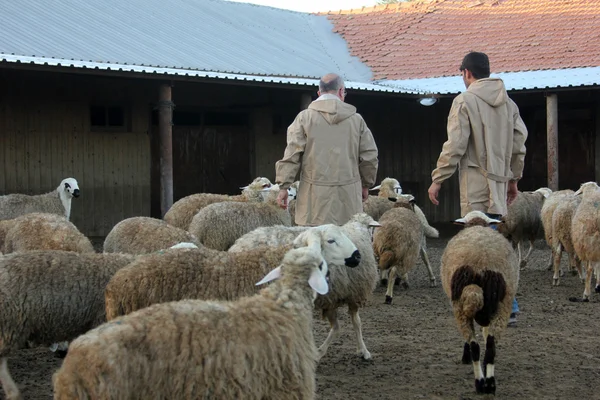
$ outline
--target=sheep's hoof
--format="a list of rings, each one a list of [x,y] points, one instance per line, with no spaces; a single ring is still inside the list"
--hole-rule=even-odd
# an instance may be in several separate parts
[[[596,286],[595,289],[595,293],[600,293],[600,286]]]
[[[565,273],[561,268],[559,271],[559,276],[562,277],[566,274]]]
[[[554,278],[553,281],[553,286],[559,286],[559,282],[560,282],[559,278]]]
[[[402,287],[405,289],[409,289],[409,285],[408,282],[404,281],[402,283]]]
[[[367,350],[365,348],[364,352],[360,350],[356,353],[359,355],[365,360],[370,360],[372,357],[371,353]]]
[[[571,269],[570,271],[572,276],[574,276],[578,275],[578,271],[575,269]]]
[[[401,282],[401,279],[397,277],[396,279],[395,277],[394,286],[399,286]]]
[[[387,295],[386,294],[385,303],[386,304],[391,305],[392,303],[392,297]]]
[[[488,394],[494,394],[495,396],[496,388],[495,381],[495,377],[487,377],[489,378],[485,378],[484,388],[483,388],[485,393]]]
[[[430,287],[434,288],[435,286],[436,288],[437,284],[435,277],[434,279],[431,279],[430,282]]]
[[[388,283],[388,279],[381,279],[380,282],[382,286],[386,287]]]
[[[483,377],[482,379],[478,379],[480,380],[475,379],[475,385],[476,393],[481,394],[485,393],[484,392],[485,381]]]
[[[520,269],[524,269],[527,264],[527,261],[523,260],[520,263]]]
[[[589,299],[587,298],[583,298],[583,299],[576,297],[571,297],[570,296],[569,301],[574,302],[589,302]]]
[[[55,358],[59,358],[61,359],[65,358],[68,352],[68,350],[57,350],[54,352],[54,356]]]

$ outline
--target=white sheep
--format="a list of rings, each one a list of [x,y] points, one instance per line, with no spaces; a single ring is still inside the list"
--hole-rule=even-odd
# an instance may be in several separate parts
[[[500,232],[512,242],[517,248],[519,262],[520,268],[524,268],[533,249],[536,238],[540,235],[542,228],[541,212],[545,199],[551,195],[552,191],[548,188],[540,188],[533,192],[519,192],[515,200],[508,206],[506,215],[502,217],[503,224],[498,227]],[[522,244],[525,240],[529,240],[530,246],[526,256],[522,258]]]
[[[88,238],[76,228],[76,226],[61,215],[46,213],[39,213],[35,212],[22,215],[16,218],[9,220],[0,221],[0,250],[7,254],[12,253],[36,250],[56,250],[73,251],[83,253],[91,253],[95,252],[92,244]]]
[[[496,350],[496,341],[507,326],[512,307],[512,302],[517,290],[519,278],[519,266],[515,252],[509,241],[498,232],[490,228],[489,224],[497,224],[501,222],[490,218],[480,211],[474,211],[456,221],[466,227],[449,241],[441,259],[441,273],[443,289],[450,300],[458,327],[465,340],[462,362],[466,364],[473,363],[476,392],[494,394],[496,389],[494,370],[494,361]],[[480,347],[474,329],[474,322],[481,326],[486,346],[483,370],[480,364]]]
[[[0,382],[8,399],[20,399],[19,389],[11,377],[7,365],[7,358],[12,351],[25,347],[29,343],[36,345],[47,345],[64,341],[69,341],[105,321],[104,288],[114,273],[132,261],[134,257],[129,255],[113,254],[80,253],[51,250],[11,254],[0,257],[0,301],[2,312],[0,316]]]
[[[194,216],[189,227],[189,232],[196,236],[199,242],[205,246],[219,250],[227,250],[240,237],[258,227],[280,225],[291,226],[291,218],[288,211],[279,207],[276,200],[279,190],[279,185],[273,185],[270,190],[267,199],[263,202],[254,203],[230,202],[224,202],[212,204],[205,207]]]
[[[323,316],[330,323],[331,329],[325,341],[319,348],[319,359],[325,355],[331,343],[339,334],[339,324],[337,316],[337,311],[340,306],[347,304],[355,335],[357,347],[357,354],[366,359],[371,359],[371,354],[366,347],[362,335],[362,325],[358,309],[365,306],[375,287],[378,279],[377,266],[373,253],[371,229],[381,225],[364,213],[360,213],[353,216],[341,229],[357,247],[361,256],[361,260],[357,268],[345,268],[341,263],[329,262],[331,289],[327,295],[318,297],[315,303],[315,308],[321,311]],[[241,237],[228,251],[235,253],[243,253],[260,246],[278,246],[291,243],[298,235],[308,229],[307,227],[296,227],[274,226],[266,228],[259,228]]]
[[[0,220],[4,220],[13,219],[24,214],[36,212],[50,213],[64,216],[70,220],[71,208],[71,201],[73,197],[77,198],[80,194],[78,183],[74,178],[64,178],[56,189],[49,193],[37,195],[28,195],[16,193],[0,196]]]
[[[567,189],[569,190],[560,190],[551,193],[545,200],[541,210],[541,217],[542,225],[546,242],[551,250],[551,257],[548,266],[548,270],[553,269],[555,254],[555,250],[553,246],[552,221],[554,212],[556,208],[565,197],[574,194],[573,190]]]
[[[585,288],[581,301],[588,302],[591,294],[591,283],[594,272],[596,276],[596,283],[595,292],[600,293],[600,214],[600,188],[596,182],[586,182],[574,194],[583,197],[572,219],[571,232],[574,249],[579,258],[586,266]],[[570,301],[579,301],[577,298],[571,297]]]
[[[181,229],[188,230],[190,224],[194,216],[203,208],[210,204],[227,201],[250,202],[262,202],[266,193],[272,185],[268,178],[258,177],[245,187],[241,187],[242,191],[242,195],[230,195],[206,193],[199,193],[190,195],[182,198],[175,202],[165,214],[163,219],[171,225]]]
[[[552,229],[553,268],[554,272],[553,279],[553,285],[558,287],[560,279],[560,275],[559,271],[562,254],[563,250],[568,254],[570,270],[578,272],[580,279],[584,279],[581,263],[574,249],[572,237],[572,231],[571,227],[573,217],[581,201],[581,196],[570,195],[572,196],[565,196],[556,207],[553,213],[551,231]]]
[[[293,246],[291,242],[289,246],[265,247],[257,247],[243,253],[230,253],[204,247],[197,249],[166,250],[140,258],[115,274],[106,288],[106,316],[110,320],[156,303],[186,299],[221,300],[234,300],[240,297],[254,294],[256,290],[254,283],[281,262],[286,252]],[[321,249],[324,259],[341,265],[356,266],[360,261],[360,254],[355,246],[339,227],[332,225],[323,225],[306,231],[297,237],[293,244],[296,247],[312,245]]]
[[[196,237],[190,233],[184,230],[173,226],[162,220],[148,217],[132,217],[121,221],[113,227],[106,237],[103,246],[104,253],[116,253],[145,254],[168,248],[181,242],[199,243]]]
[[[61,367],[53,376],[54,400],[79,398],[148,399],[166,398],[175,399],[195,398],[232,400],[237,399],[259,400],[264,399],[315,399],[316,352],[313,334],[313,302],[317,294],[327,294],[327,264],[316,249],[307,247],[291,250],[286,254],[281,265],[267,275],[258,284],[276,280],[256,295],[232,302],[189,300],[157,304],[109,322],[81,336],[71,344],[70,350]]]

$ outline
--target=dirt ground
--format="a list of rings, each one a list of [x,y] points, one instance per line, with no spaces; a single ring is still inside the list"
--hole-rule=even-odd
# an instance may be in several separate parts
[[[483,397],[475,395],[472,366],[460,364],[463,341],[456,327],[449,303],[439,284],[439,261],[448,239],[428,239],[429,256],[438,279],[437,288],[429,288],[425,267],[420,261],[409,276],[411,286],[407,291],[396,287],[393,305],[384,305],[385,289],[378,286],[368,306],[361,311],[365,344],[374,357],[371,361],[364,361],[355,355],[356,347],[351,324],[345,309],[341,313],[341,335],[331,346],[317,369],[318,399],[474,399]],[[507,329],[497,346],[496,365],[497,399],[600,399],[598,384],[600,377],[600,326],[597,318],[600,313],[600,295],[593,294],[591,303],[572,303],[567,298],[581,295],[584,287],[578,278],[568,274],[561,279],[561,287],[551,287],[552,275],[545,267],[551,254],[543,241],[538,241],[528,266],[522,271],[518,296],[521,313],[516,327]],[[45,348],[16,351],[9,359],[9,368],[25,399],[52,399],[51,375],[62,363]],[[319,345],[327,335],[328,327],[325,321],[316,320],[316,340]],[[566,255],[562,263],[566,268]]]

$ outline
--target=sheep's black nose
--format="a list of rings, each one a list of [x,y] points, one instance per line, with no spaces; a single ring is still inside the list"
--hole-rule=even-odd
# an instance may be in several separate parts
[[[357,267],[359,264],[361,260],[361,256],[359,251],[358,250],[354,251],[354,252],[351,257],[345,259],[345,265],[349,267]]]
[[[79,198],[80,193],[79,189],[74,189],[73,194],[72,192],[73,197],[77,198],[78,196]]]

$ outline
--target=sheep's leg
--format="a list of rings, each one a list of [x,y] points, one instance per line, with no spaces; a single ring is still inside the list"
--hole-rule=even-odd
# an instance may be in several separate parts
[[[484,393],[484,382],[485,384],[484,375],[481,367],[480,358],[480,347],[476,339],[474,328],[473,320],[470,319],[464,316],[461,309],[456,305],[453,307],[454,311],[454,315],[458,323],[458,327],[466,341],[464,345],[462,363],[469,363],[469,358],[472,363],[475,379],[475,388],[477,393]]]
[[[555,255],[555,249],[550,244],[551,252],[551,256],[550,256],[547,268],[548,272],[549,271],[553,270],[554,265],[553,263]]]
[[[523,268],[527,265],[528,259],[534,248],[534,243],[535,239],[531,240],[530,241],[530,246],[527,253],[520,263],[522,269]]]
[[[12,378],[9,372],[7,364],[7,358],[3,357],[0,361],[0,382],[4,390],[7,400],[21,400],[22,397],[18,388],[16,384]]]
[[[591,283],[594,272],[593,265],[591,261],[587,261],[587,267],[585,283],[585,287],[582,301],[586,302],[590,300],[589,299],[591,292]]]
[[[389,270],[381,270],[380,273],[380,282],[382,286],[387,286],[389,273]]]
[[[371,354],[367,349],[363,339],[362,332],[362,326],[360,317],[358,312],[359,310],[358,305],[351,303],[349,305],[349,311],[354,330],[356,336],[357,346],[357,354],[361,355],[366,360],[371,359]]]
[[[585,278],[583,269],[582,268],[581,263],[579,259],[576,254],[569,254],[569,264],[573,274],[577,274],[578,276],[581,280],[583,282]]]
[[[521,243],[520,241],[518,242],[517,243],[517,251],[519,264],[522,269],[522,265],[521,267],[522,260]]]
[[[329,309],[325,311],[325,315],[330,323],[331,328],[329,333],[326,339],[323,343],[318,349],[318,361],[325,355],[329,346],[334,339],[336,339],[339,333],[339,323],[337,317],[337,309]]]
[[[388,285],[386,293],[385,304],[392,304],[393,294],[394,281],[396,276],[396,268],[395,266],[390,269],[388,280]]]
[[[600,285],[599,281],[600,277],[600,264],[599,262],[595,262],[594,271],[594,273],[596,281],[595,291],[596,293],[600,293]]]
[[[436,287],[436,278],[432,270],[432,268],[427,254],[425,245],[423,243],[420,249],[420,254],[421,258],[425,265],[427,269],[430,281],[430,287]]]
[[[554,275],[553,276],[553,286],[558,286],[560,282],[560,273],[559,275],[560,264],[562,256],[562,244],[559,243],[557,247],[553,253],[554,257],[553,262]]]
[[[402,280],[402,285],[404,289],[409,289],[410,285],[409,287],[408,276],[408,272],[404,274],[403,273]]]
[[[492,335],[488,335],[486,341],[486,349],[484,358],[485,372],[485,380],[483,388],[483,392],[487,394],[495,394],[496,388],[494,373],[494,369],[495,349],[495,337]]]

